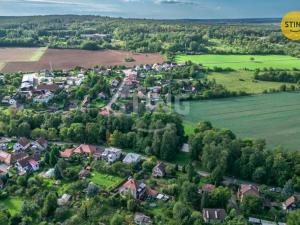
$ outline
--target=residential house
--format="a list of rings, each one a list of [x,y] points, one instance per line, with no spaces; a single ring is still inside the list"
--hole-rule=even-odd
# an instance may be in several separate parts
[[[43,138],[39,138],[39,139],[32,143],[32,148],[35,150],[42,151],[46,150],[48,146],[48,142],[47,140]]]
[[[220,223],[224,221],[227,215],[224,209],[214,209],[204,208],[202,214],[203,214],[203,218],[206,223]]]
[[[70,158],[72,156],[75,149],[76,148],[68,148],[64,150],[65,151],[60,152],[60,157],[63,158]]]
[[[53,93],[59,89],[60,89],[60,85],[56,84],[39,84],[36,88],[36,90],[46,92],[44,93],[48,92],[52,92]]]
[[[110,148],[105,148],[104,152],[101,154],[102,158],[103,159],[110,163],[112,163],[120,159],[122,152],[122,150],[117,148],[109,147]]]
[[[272,221],[265,220],[261,220],[261,225],[277,225],[277,223]]]
[[[259,188],[255,185],[249,184],[242,184],[239,189],[238,192],[238,198],[241,200],[239,201],[243,201],[243,198],[246,196],[250,196],[248,195],[255,196],[259,197],[260,196],[259,192]]]
[[[143,67],[144,70],[146,71],[150,71],[152,68],[152,66],[148,64],[145,64]]]
[[[184,86],[182,89],[182,91],[187,92],[195,92],[196,90],[196,88],[190,85],[188,86]]]
[[[105,116],[103,117],[109,116],[112,112],[106,108],[103,108],[100,113],[100,115]]]
[[[295,208],[296,210],[297,204],[296,206],[297,200],[295,196],[291,196],[282,203],[282,209],[289,212],[290,211],[294,210]]]
[[[140,183],[135,180],[136,179],[130,178],[118,189],[118,190],[120,194],[127,195],[127,194],[131,195],[134,199],[139,200],[141,200],[147,197],[147,191],[146,184],[142,182]]]
[[[106,100],[107,98],[107,97],[103,92],[99,92],[101,93],[98,93],[97,97],[102,100]]]
[[[96,146],[87,144],[82,144],[76,148],[68,148],[61,152],[60,153],[60,157],[63,158],[70,158],[73,154],[88,155],[93,155],[98,152]]]
[[[83,169],[78,173],[80,174],[78,174],[80,179],[85,179],[90,176],[90,170],[84,169]]]
[[[29,156],[27,157],[22,159],[16,162],[16,166],[20,175],[22,175],[26,173],[33,172],[39,170],[39,162],[37,158],[35,157]]]
[[[19,139],[17,143],[13,146],[14,151],[24,151],[30,147],[30,142],[27,138],[23,137]]]
[[[19,160],[20,160],[28,156],[26,153],[22,152],[9,153],[2,151],[0,151],[0,162],[4,163],[9,166],[13,165],[13,164]]]
[[[22,93],[26,93],[32,91],[34,87],[35,86],[37,81],[36,76],[36,74],[24,74],[22,80],[20,88],[20,92]]]
[[[71,200],[71,195],[64,193],[66,194],[63,194],[61,198],[57,199],[57,204],[60,206],[64,206],[68,204],[69,204],[70,198]]]
[[[114,78],[111,82],[111,86],[113,87],[117,87],[119,84],[120,83],[119,80],[115,79]]]
[[[210,193],[211,192],[216,188],[215,185],[211,184],[205,184],[204,186],[203,184],[201,191],[202,189],[202,192]]]
[[[135,224],[142,225],[149,225],[153,224],[153,223],[150,217],[145,215],[141,213],[135,213],[134,216],[134,220]]]
[[[81,144],[81,145],[77,147],[74,151],[74,153],[80,154],[93,155],[96,151],[96,146],[87,144]]]
[[[51,92],[47,92],[44,94],[38,95],[33,98],[33,102],[36,103],[47,104],[51,101],[49,100],[52,100],[54,96]]]
[[[43,174],[43,177],[50,179],[55,177],[55,169],[53,168],[51,168]]]
[[[104,152],[104,148],[100,147],[99,146],[96,150],[96,152],[94,152],[93,157],[94,160],[100,160],[102,157],[102,153]]]
[[[81,34],[80,37],[86,39],[95,40],[93,41],[98,41],[102,39],[109,38],[110,38],[110,35],[108,34],[102,34],[96,33],[94,34]]]
[[[166,167],[164,163],[161,162],[159,163],[153,168],[152,172],[152,176],[155,177],[164,177],[166,174]]]
[[[166,201],[165,202],[169,200],[171,198],[169,196],[161,193],[158,193],[155,198],[162,201]]]
[[[134,153],[128,153],[123,160],[123,163],[128,164],[137,163],[141,161],[142,159],[141,155]]]

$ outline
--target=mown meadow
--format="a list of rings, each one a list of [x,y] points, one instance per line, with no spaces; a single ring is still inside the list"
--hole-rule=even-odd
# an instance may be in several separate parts
[[[268,146],[272,147],[280,145],[293,150],[299,149],[300,141],[299,137],[300,135],[300,100],[299,102],[300,92],[283,92],[285,93],[265,94],[244,97],[199,101],[183,102],[184,107],[190,107],[190,112],[184,116],[185,123],[188,127],[186,129],[191,131],[191,126],[196,124],[200,121],[210,121],[215,126],[221,128],[227,128],[232,130],[238,137],[249,138],[262,138],[266,139]]]
[[[212,67],[231,68],[237,70],[243,69],[247,68],[252,70],[257,69],[269,68],[270,67],[284,69],[300,68],[300,59],[295,57],[284,55],[230,55],[208,54],[203,55],[180,55],[176,56],[176,61],[179,63],[184,63],[188,61],[193,61],[191,62],[203,64],[205,67],[214,68]]]

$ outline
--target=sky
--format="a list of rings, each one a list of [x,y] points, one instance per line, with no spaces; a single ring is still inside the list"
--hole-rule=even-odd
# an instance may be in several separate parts
[[[247,18],[279,18],[290,11],[300,11],[300,0],[0,0],[0,16],[20,16],[37,15],[64,14],[97,15],[117,17],[134,18],[167,19],[224,19]]]

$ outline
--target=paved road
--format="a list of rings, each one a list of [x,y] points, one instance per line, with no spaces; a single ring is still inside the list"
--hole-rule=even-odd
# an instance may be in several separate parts
[[[132,70],[130,69],[126,70],[123,70],[123,71],[125,75],[125,76],[121,82],[121,83],[118,88],[117,91],[106,106],[104,107],[108,110],[106,111],[112,111],[112,106],[118,99],[125,84],[125,78],[130,74]]]

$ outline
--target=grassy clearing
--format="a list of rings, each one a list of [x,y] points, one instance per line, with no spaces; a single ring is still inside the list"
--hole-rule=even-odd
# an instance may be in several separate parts
[[[253,94],[261,93],[265,90],[274,89],[279,89],[279,88],[282,84],[286,84],[288,86],[292,85],[290,84],[278,82],[271,82],[254,80],[253,72],[249,71],[235,71],[237,72],[221,73],[214,73],[207,75],[208,79],[212,80],[215,79],[217,83],[218,84],[222,84],[227,89],[231,91],[238,91],[236,92],[242,91]]]
[[[195,63],[200,63],[207,67],[211,68],[216,66],[224,68],[229,67],[233,69],[238,70],[248,68],[248,69],[267,68],[271,67],[276,68],[285,69],[300,68],[300,59],[294,57],[283,55],[213,55],[207,54],[209,55],[178,55],[175,60],[179,63],[183,63],[187,61],[191,61]],[[252,57],[255,60],[251,60]]]
[[[194,132],[194,128],[195,128],[194,124],[188,121],[184,121],[183,125],[184,127],[185,134],[188,135],[192,134]]]
[[[176,154],[176,158],[175,159],[171,161],[171,163],[181,165],[186,165],[188,164],[190,160],[190,156],[189,153],[184,152],[180,152]]]
[[[5,200],[0,200],[0,206],[1,210],[5,210],[6,209],[13,215],[18,214],[16,213],[20,212],[21,208],[23,204],[23,201],[21,199],[17,198],[9,197],[11,198],[3,199]]]
[[[94,183],[98,185],[106,190],[109,190],[117,186],[123,179],[123,178],[100,173],[98,172],[93,172],[90,180]]]
[[[190,113],[183,118],[189,123],[195,124],[200,121],[211,121],[214,126],[221,128],[227,128],[232,130],[238,137],[249,138],[262,138],[266,139],[268,146],[274,147],[279,145],[294,150],[298,150],[300,145],[300,141],[299,137],[300,133],[300,119],[299,115],[300,111],[300,100],[299,102],[300,93],[279,93],[233,98],[202,101],[184,102],[183,104],[190,107]]]
[[[31,55],[30,61],[39,61],[42,56],[43,56],[46,51],[47,51],[48,47],[43,47],[38,49],[37,48],[37,52],[36,50],[32,56]]]

